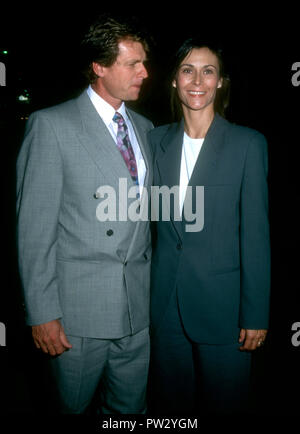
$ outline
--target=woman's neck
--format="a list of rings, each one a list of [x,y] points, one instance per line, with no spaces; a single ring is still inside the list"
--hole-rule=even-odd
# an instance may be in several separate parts
[[[184,122],[184,127],[185,131],[189,137],[194,138],[204,138],[213,120],[214,116],[214,110],[207,111],[203,110],[194,111],[194,110],[187,109],[183,106]]]

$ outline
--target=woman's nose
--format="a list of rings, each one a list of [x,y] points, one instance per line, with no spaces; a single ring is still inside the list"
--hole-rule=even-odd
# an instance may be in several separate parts
[[[195,73],[194,78],[194,83],[198,85],[200,85],[202,82],[202,75],[200,71],[199,71]]]

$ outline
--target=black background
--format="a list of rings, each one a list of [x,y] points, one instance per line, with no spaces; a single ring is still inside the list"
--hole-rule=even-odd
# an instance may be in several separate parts
[[[170,56],[180,42],[195,32],[216,42],[223,47],[232,84],[231,104],[227,114],[229,120],[258,130],[266,136],[269,144],[269,160],[270,214],[272,253],[272,289],[270,330],[265,346],[254,354],[253,385],[253,414],[266,414],[271,423],[283,416],[286,421],[296,420],[300,369],[300,348],[292,345],[292,323],[300,321],[300,300],[298,276],[299,262],[298,196],[299,116],[300,87],[292,85],[292,64],[300,61],[299,40],[295,7],[278,6],[264,11],[253,3],[233,8],[223,5],[179,2],[171,5],[164,3],[164,9],[158,4],[144,4],[137,8],[128,6],[124,12],[138,16],[153,36],[155,43],[149,65],[150,76],[144,86],[140,100],[132,106],[151,119],[156,126],[170,121],[166,87],[166,73]],[[44,373],[44,357],[33,348],[29,331],[24,325],[17,270],[15,244],[15,162],[24,128],[24,118],[33,110],[61,102],[78,94],[85,84],[78,70],[77,45],[86,26],[98,13],[109,9],[89,6],[79,8],[75,3],[69,10],[62,10],[57,6],[49,7],[47,3],[40,3],[38,8],[16,6],[0,12],[0,48],[9,50],[8,55],[0,55],[0,61],[6,64],[6,87],[0,87],[1,199],[1,241],[2,252],[1,267],[0,322],[5,323],[7,335],[6,347],[0,347],[0,359],[9,363],[0,371],[1,385],[7,384],[4,395],[7,412],[38,415],[49,411],[47,401],[47,377]],[[29,104],[17,102],[17,98],[26,88],[31,98]]]

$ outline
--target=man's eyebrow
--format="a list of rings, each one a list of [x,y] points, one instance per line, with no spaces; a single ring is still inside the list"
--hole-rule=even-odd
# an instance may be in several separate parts
[[[131,59],[127,60],[126,64],[127,63],[133,64],[140,63],[144,63],[149,61],[149,59],[147,58],[143,59]]]

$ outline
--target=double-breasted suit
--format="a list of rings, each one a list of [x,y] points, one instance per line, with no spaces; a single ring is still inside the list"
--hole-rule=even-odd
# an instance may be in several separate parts
[[[118,204],[119,178],[127,179],[129,189],[133,183],[124,161],[109,132],[90,101],[85,91],[76,99],[55,107],[34,113],[29,119],[25,138],[18,160],[17,173],[19,262],[25,297],[28,325],[40,324],[61,317],[66,332],[81,336],[104,338],[118,338],[138,331],[149,325],[149,271],[151,255],[151,246],[148,228],[149,222],[115,221],[99,222],[96,212],[99,201],[96,192],[101,185],[110,185],[117,193]],[[149,150],[146,145],[146,135],[152,124],[141,116],[128,109],[147,167],[145,188],[153,182]]]

